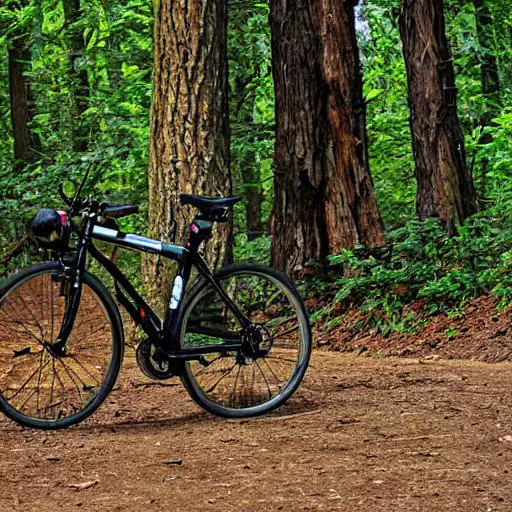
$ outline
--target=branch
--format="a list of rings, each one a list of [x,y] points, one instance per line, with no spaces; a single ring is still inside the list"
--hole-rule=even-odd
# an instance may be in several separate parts
[[[20,239],[15,242],[9,251],[2,256],[0,263],[2,266],[6,266],[10,261],[21,253],[24,249],[25,245],[29,238],[28,233]]]

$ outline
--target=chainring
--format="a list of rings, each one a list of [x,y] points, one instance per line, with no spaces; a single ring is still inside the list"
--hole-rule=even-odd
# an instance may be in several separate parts
[[[153,380],[166,380],[175,376],[176,374],[173,367],[170,362],[166,361],[159,362],[154,358],[157,351],[155,344],[148,339],[147,339],[140,342],[136,350],[136,358],[139,368],[144,375]]]

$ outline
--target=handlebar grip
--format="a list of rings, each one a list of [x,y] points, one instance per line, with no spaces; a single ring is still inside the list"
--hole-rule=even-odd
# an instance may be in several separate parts
[[[114,206],[107,207],[102,211],[103,216],[115,218],[120,218],[125,216],[134,214],[139,213],[139,206],[135,205],[116,205]]]

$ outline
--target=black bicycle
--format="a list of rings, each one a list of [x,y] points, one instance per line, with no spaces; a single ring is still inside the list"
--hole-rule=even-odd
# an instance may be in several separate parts
[[[116,299],[148,337],[137,346],[136,356],[139,367],[146,376],[158,380],[179,376],[190,395],[202,408],[216,415],[239,418],[264,414],[282,405],[295,391],[305,375],[311,352],[311,331],[304,304],[290,280],[278,270],[252,263],[233,264],[213,275],[199,252],[200,245],[211,237],[214,223],[227,221],[236,197],[217,199],[181,194],[181,204],[197,207],[197,213],[191,226],[188,245],[184,247],[121,232],[115,219],[139,212],[136,205],[111,206],[92,199],[82,200],[81,193],[89,173],[89,169],[72,199],[60,187],[59,192],[68,207],[66,211],[41,210],[34,221],[33,232],[40,245],[51,252],[53,261],[35,265],[12,276],[0,289],[0,408],[8,417],[24,426],[43,429],[65,428],[84,420],[98,408],[113,388],[123,359],[124,343],[123,324],[116,301],[102,283],[88,271],[88,256],[94,258],[113,278]],[[156,254],[177,261],[178,267],[164,320],[148,305],[113,262],[94,246],[95,239],[122,247]],[[199,276],[189,285],[191,271],[195,267]]]

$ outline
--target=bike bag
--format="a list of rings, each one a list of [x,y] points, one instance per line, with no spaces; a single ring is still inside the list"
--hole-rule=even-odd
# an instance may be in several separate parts
[[[41,209],[37,214],[31,226],[31,230],[39,246],[45,249],[58,251],[65,250],[69,244],[70,232],[69,221],[67,212],[62,211],[58,211],[54,209]]]

